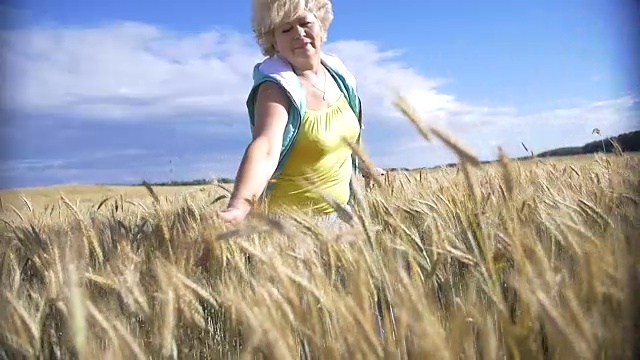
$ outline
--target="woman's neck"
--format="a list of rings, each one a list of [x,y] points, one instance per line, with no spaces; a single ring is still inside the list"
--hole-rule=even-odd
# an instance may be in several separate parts
[[[310,77],[314,78],[318,76],[318,75],[322,73],[322,64],[319,56],[311,62],[304,64],[292,64],[293,71],[299,76]]]

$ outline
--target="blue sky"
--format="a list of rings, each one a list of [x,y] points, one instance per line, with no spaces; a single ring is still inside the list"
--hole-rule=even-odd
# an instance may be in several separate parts
[[[225,2],[200,0],[181,3],[143,0],[131,1],[28,0],[0,8],[11,21],[1,34],[2,55],[9,69],[2,109],[11,120],[0,125],[8,144],[0,170],[4,188],[71,183],[118,183],[225,176],[233,177],[249,136],[244,100],[251,84],[251,68],[261,57],[250,32],[251,1]],[[367,119],[366,147],[375,162],[384,167],[409,167],[432,166],[456,160],[440,143],[425,143],[391,105],[387,85],[395,85],[413,101],[425,120],[448,129],[484,159],[494,158],[499,144],[512,156],[524,156],[521,141],[535,151],[596,140],[590,131],[597,126],[605,136],[638,129],[638,83],[631,81],[633,27],[631,1],[601,0],[543,0],[526,3],[510,1],[350,1],[336,1],[326,50],[340,56],[358,79]]]

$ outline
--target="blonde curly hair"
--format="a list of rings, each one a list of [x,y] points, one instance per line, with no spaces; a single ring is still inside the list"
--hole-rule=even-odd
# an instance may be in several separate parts
[[[326,41],[328,29],[333,19],[333,14],[332,5],[330,0],[253,0],[252,19],[252,28],[256,39],[260,47],[262,54],[266,56],[271,56],[276,53],[275,44],[274,30],[278,25],[291,20],[301,15],[307,11],[312,13],[318,18],[322,32],[321,42]]]

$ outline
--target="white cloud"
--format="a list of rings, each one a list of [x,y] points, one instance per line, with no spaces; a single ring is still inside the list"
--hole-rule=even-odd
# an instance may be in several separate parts
[[[178,33],[143,23],[120,22],[88,28],[76,27],[40,27],[0,33],[0,49],[9,69],[3,105],[18,114],[37,114],[80,118],[86,121],[99,120],[142,121],[195,119],[208,120],[214,142],[217,130],[228,129],[221,136],[246,136],[247,124],[238,122],[246,118],[245,99],[250,86],[253,65],[262,58],[252,36],[231,31],[216,29],[198,34]],[[428,79],[402,60],[402,52],[396,49],[386,50],[369,41],[334,41],[326,45],[327,51],[337,54],[357,77],[367,116],[369,147],[374,159],[388,166],[426,166],[450,161],[450,157],[440,144],[423,144],[412,127],[391,105],[392,88],[397,88],[408,97],[425,120],[443,126],[459,136],[482,156],[494,156],[494,144],[502,144],[516,151],[522,140],[529,146],[540,149],[592,140],[591,129],[598,126],[606,135],[631,130],[638,111],[637,100],[627,97],[533,114],[523,114],[513,107],[491,107],[469,103],[439,89],[451,79]],[[225,169],[231,167],[227,162],[219,166]]]
[[[2,37],[3,53],[9,64],[12,92],[7,93],[7,105],[16,110],[38,113],[80,116],[87,119],[152,119],[178,117],[210,118],[221,115],[245,115],[245,99],[250,86],[253,65],[262,58],[252,37],[231,31],[214,30],[197,34],[180,34],[142,23],[121,22],[105,26],[90,28],[37,28],[4,33]],[[369,41],[339,41],[327,44],[326,50],[340,56],[358,79],[367,113],[378,121],[397,118],[398,114],[389,102],[392,88],[401,88],[403,93],[416,101],[419,110],[442,119],[453,114],[469,116],[476,112],[494,111],[461,103],[453,95],[440,93],[437,88],[445,83],[446,79],[428,79],[401,61],[401,51],[386,51]]]
[[[551,110],[546,112],[522,115],[515,111],[505,111],[502,116],[492,116],[488,118],[486,113],[478,112],[467,115],[474,117],[474,122],[482,125],[470,127],[464,125],[465,121],[451,117],[446,121],[455,125],[446,127],[452,135],[469,148],[483,161],[497,158],[497,146],[502,146],[510,157],[526,156],[522,143],[536,153],[554,148],[568,146],[579,146],[600,139],[591,133],[594,128],[598,128],[604,137],[613,136],[640,128],[640,99],[627,96],[618,99],[594,102],[590,104]],[[438,141],[428,142],[415,132],[401,139],[395,139],[394,143],[402,145],[386,147],[386,151],[374,158],[383,166],[394,167],[417,167],[430,166],[457,161],[453,153]]]
[[[81,162],[92,161],[98,161],[104,159],[109,159],[121,157],[134,157],[146,154],[147,151],[140,149],[127,149],[125,150],[117,150],[106,152],[97,152],[89,154],[82,154],[73,158],[38,159],[25,159],[4,161],[4,162],[0,164],[0,174],[13,174],[22,172],[37,171],[41,171],[49,169],[56,169],[62,167],[68,167]]]
[[[93,28],[39,28],[5,33],[3,37],[3,54],[7,59],[10,70],[10,83],[14,91],[7,94],[7,104],[17,110],[94,118],[138,119],[173,117],[208,117],[214,114],[240,114],[243,110],[243,90],[250,85],[251,66],[260,53],[252,51],[248,40],[234,33],[212,32],[196,35],[175,34],[149,25],[134,23],[119,23],[108,26]]]

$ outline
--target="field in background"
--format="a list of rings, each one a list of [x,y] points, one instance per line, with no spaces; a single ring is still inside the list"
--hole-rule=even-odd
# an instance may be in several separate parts
[[[79,185],[64,185],[58,186],[11,189],[12,190],[0,190],[0,197],[5,205],[4,211],[11,205],[20,211],[28,210],[29,206],[36,210],[42,210],[48,205],[57,204],[60,200],[60,195],[64,196],[80,207],[90,206],[99,202],[107,197],[115,196],[146,203],[151,201],[148,191],[142,186]],[[154,191],[160,196],[175,197],[181,195],[191,196],[200,194],[206,197],[224,193],[220,188],[232,190],[233,184],[224,184],[216,185],[211,185],[161,186],[154,186]],[[517,162],[524,168],[546,164],[582,166],[590,164],[598,158],[613,158],[613,154],[598,154],[597,156],[591,155],[580,155],[535,159]],[[386,183],[393,183],[399,179],[411,178],[416,177],[419,181],[420,175],[427,176],[451,176],[459,172],[457,167],[441,167],[439,168],[405,171],[392,171],[382,180]],[[485,170],[494,168],[500,164],[496,162],[482,165]],[[625,155],[633,158],[640,157],[640,153],[629,153]],[[26,204],[23,198],[28,200],[29,204]]]
[[[0,301],[5,305],[0,313],[0,357],[14,358],[226,358],[241,355],[283,359],[304,356],[329,359],[353,358],[522,359],[632,359],[638,339],[633,330],[638,317],[638,247],[638,157],[629,155],[607,156],[595,155],[575,161],[533,161],[486,165],[467,173],[454,168],[388,175],[383,186],[363,194],[364,205],[357,208],[352,227],[340,230],[322,229],[306,218],[275,220],[257,217],[238,230],[220,223],[211,212],[227,203],[219,198],[226,192],[219,187],[157,188],[156,199],[142,187],[75,187],[62,189],[66,200],[58,199],[59,189],[39,189],[2,194],[4,222],[0,222]],[[205,244],[209,247],[202,267],[195,266]],[[27,203],[15,196],[24,193]]]
[[[58,203],[62,195],[80,207],[89,207],[108,197],[121,197],[128,200],[148,203],[152,200],[144,186],[119,186],[97,185],[68,185],[66,186],[58,186],[9,190],[0,190],[0,197],[6,207],[13,206],[20,211],[26,210],[30,207],[37,210],[41,210],[48,206]],[[174,198],[178,196],[189,196],[201,193],[205,196],[209,196],[212,191],[218,193],[222,189],[217,185],[205,185],[201,186],[165,186],[153,187],[158,196]],[[231,189],[233,185],[220,185],[227,189]],[[29,204],[22,200],[27,199]]]

